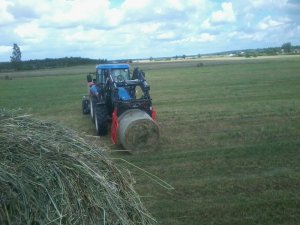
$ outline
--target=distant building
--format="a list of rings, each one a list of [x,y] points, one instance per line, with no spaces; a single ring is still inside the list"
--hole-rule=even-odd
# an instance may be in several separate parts
[[[300,49],[293,49],[292,53],[296,54],[300,54]]]

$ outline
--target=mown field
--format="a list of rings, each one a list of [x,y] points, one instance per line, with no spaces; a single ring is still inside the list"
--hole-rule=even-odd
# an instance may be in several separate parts
[[[148,63],[140,64],[140,68],[145,70],[147,79],[151,85],[151,95],[158,114],[158,120],[161,130],[161,142],[159,151],[131,155],[118,151],[121,147],[112,145],[108,137],[98,138],[94,140],[107,149],[118,164],[130,168],[136,180],[136,188],[145,204],[160,224],[165,225],[234,224],[238,225],[255,224],[272,224],[293,225],[300,224],[300,56],[282,58],[208,61],[202,60],[204,66],[197,67],[197,62]],[[15,77],[11,80],[0,79],[0,106],[7,108],[19,108],[40,118],[64,124],[88,135],[96,135],[89,117],[81,114],[81,96],[87,92],[85,80],[86,73],[94,70],[94,65],[59,69],[0,74],[0,78],[7,75]],[[120,160],[124,159],[163,179],[176,189],[169,190],[162,187],[139,170]]]

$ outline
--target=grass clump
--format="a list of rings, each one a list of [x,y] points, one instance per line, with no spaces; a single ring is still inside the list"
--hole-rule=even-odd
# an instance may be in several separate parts
[[[0,156],[0,224],[101,224],[152,224],[154,221],[141,202],[138,195],[133,188],[133,179],[128,171],[119,168],[108,158],[103,150],[90,144],[75,131],[59,125],[35,119],[27,115],[17,115],[11,111],[0,109],[0,143],[1,147]]]

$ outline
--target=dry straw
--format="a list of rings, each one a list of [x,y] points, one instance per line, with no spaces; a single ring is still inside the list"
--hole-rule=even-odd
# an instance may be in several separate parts
[[[117,168],[106,155],[104,151],[95,146],[90,145],[74,131],[59,125],[34,119],[27,115],[17,116],[14,112],[0,109],[0,224],[28,224],[32,225],[59,224],[81,225],[104,224],[115,225],[128,224],[153,224],[155,221],[144,207],[132,186],[133,180],[128,170]]]

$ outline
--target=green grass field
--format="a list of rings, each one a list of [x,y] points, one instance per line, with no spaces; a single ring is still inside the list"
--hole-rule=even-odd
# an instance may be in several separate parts
[[[130,169],[134,175],[136,182],[136,188],[146,206],[161,225],[237,224],[254,224],[272,224],[293,225],[300,224],[300,56],[296,57],[254,59],[210,62],[203,60],[204,67],[196,67],[197,62],[147,63],[138,66],[146,71],[146,77],[151,86],[151,95],[158,114],[158,120],[161,130],[161,142],[159,151],[130,155],[117,151],[120,147],[111,145],[109,137],[94,139],[101,145],[110,150],[117,163]],[[12,80],[0,79],[0,107],[11,108],[19,108],[40,118],[64,124],[86,134],[96,135],[90,117],[81,114],[81,96],[87,92],[85,80],[86,73],[94,70],[94,65],[68,68],[8,74],[16,78]],[[139,170],[119,159],[124,159],[163,179],[175,188],[175,190],[166,190]]]

